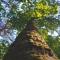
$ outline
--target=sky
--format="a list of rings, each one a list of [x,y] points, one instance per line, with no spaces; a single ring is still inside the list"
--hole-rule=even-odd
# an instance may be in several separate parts
[[[55,30],[53,33],[50,31],[49,30],[48,35],[50,35],[54,37],[58,36],[58,34]]]

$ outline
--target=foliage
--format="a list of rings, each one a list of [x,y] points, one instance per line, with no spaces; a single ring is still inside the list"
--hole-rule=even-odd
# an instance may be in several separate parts
[[[1,42],[0,40],[0,60],[2,60],[4,55],[7,51],[9,45],[7,41],[2,40]]]
[[[58,25],[59,27],[60,21],[58,19],[51,17],[46,17],[48,18],[44,18],[42,22],[40,19],[39,25],[43,25],[41,26],[43,27],[44,25],[46,29],[49,30],[55,30]],[[40,23],[41,23],[42,24],[40,24]]]
[[[3,9],[0,1],[0,11]]]
[[[19,30],[19,31],[24,28],[27,22],[28,21],[32,19],[30,18],[34,18],[38,20],[39,21],[34,24],[38,24],[35,26],[39,25],[39,27],[41,27],[45,26],[47,30],[48,29],[52,29],[52,30],[56,28],[59,24],[59,20],[54,18],[53,17],[55,13],[56,15],[57,11],[57,4],[55,3],[51,4],[50,1],[51,0],[33,0],[35,1],[31,0],[19,0],[15,1],[15,4],[14,2],[13,4],[14,0],[9,0],[9,2],[7,4],[8,8],[10,8],[10,9],[9,13],[5,13],[6,17],[7,15],[8,20],[6,25],[10,27],[11,25],[11,28]],[[5,8],[3,8],[5,12],[6,12]],[[18,3],[16,3],[16,2],[17,2]],[[2,3],[1,2],[1,4],[2,4]],[[20,7],[19,8],[19,6],[20,6]]]
[[[60,40],[59,36],[54,38],[52,36],[48,36],[47,41],[47,42],[49,45],[57,55],[60,59]]]
[[[51,16],[57,13],[57,4],[55,3],[54,4],[50,4],[48,0],[45,0],[43,1],[43,0],[36,2],[36,1],[31,1],[31,0],[21,0],[21,1],[18,0],[19,1],[19,4],[18,5],[14,4],[10,1],[10,4],[11,4],[11,9],[10,12],[7,14],[7,17],[9,17],[9,19],[8,22],[10,22],[13,25],[11,27],[17,29],[17,30],[21,30],[22,28],[25,27],[25,25],[27,23],[28,20],[31,20],[31,18],[34,18],[41,21],[37,23],[39,25],[42,26],[42,25],[48,27],[48,28],[51,28],[51,26],[54,27],[55,24],[55,26],[58,25],[55,23],[59,21],[55,19],[55,20],[52,17],[49,16]],[[46,19],[46,17],[50,17],[49,19],[49,21]],[[22,10],[19,10],[19,9],[22,9]],[[22,5],[20,6],[20,4]],[[40,23],[42,23],[41,25]],[[56,20],[56,22],[55,21]],[[49,23],[49,22],[51,22]],[[20,6],[20,7],[19,6]],[[53,20],[54,20],[54,21]],[[53,21],[53,22],[52,21]],[[52,25],[51,25],[52,24]]]

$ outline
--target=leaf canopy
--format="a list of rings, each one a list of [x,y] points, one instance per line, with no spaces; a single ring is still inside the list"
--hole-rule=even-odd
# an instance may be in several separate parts
[[[38,22],[34,24],[36,24],[40,26],[38,27],[43,27],[44,26],[48,29],[54,29],[58,26],[60,21],[57,19],[53,18],[54,14],[58,13],[57,12],[57,4],[55,3],[51,4],[50,1],[51,0],[33,0],[35,1],[31,0],[18,0],[14,2],[18,2],[18,4],[12,3],[15,1],[13,0],[9,0],[10,11],[7,15],[8,19],[9,18],[8,22],[11,23],[12,28],[14,28],[18,30],[22,30],[21,29],[26,26],[24,25],[28,22],[27,21],[31,20],[31,18],[33,18],[37,19]],[[51,18],[51,16],[52,16],[52,17]]]

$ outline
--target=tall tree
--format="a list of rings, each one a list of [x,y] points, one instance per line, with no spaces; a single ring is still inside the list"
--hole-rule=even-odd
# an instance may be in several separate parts
[[[12,24],[12,28],[15,28],[19,30],[20,32],[21,25],[23,28],[23,26],[25,27],[19,35],[18,35],[16,39],[11,45],[9,48],[9,49],[6,55],[5,55],[3,60],[58,60],[57,56],[56,56],[52,50],[45,41],[43,37],[44,36],[39,35],[37,28],[42,29],[44,26],[47,31],[50,29],[52,30],[56,29],[56,26],[58,26],[60,22],[60,21],[56,19],[52,16],[55,16],[53,15],[57,13],[57,7],[56,3],[52,4],[51,5],[49,0],[37,0],[39,1],[35,0],[21,0],[20,3],[20,7],[22,8],[17,8],[18,6],[12,3],[12,0],[10,2],[11,6],[11,10],[9,14],[8,14],[10,18],[8,22],[10,22]],[[24,25],[25,23],[25,26]]]

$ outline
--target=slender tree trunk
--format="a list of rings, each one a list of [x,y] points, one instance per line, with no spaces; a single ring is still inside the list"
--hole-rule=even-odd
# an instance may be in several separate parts
[[[16,39],[11,45],[8,50],[8,51],[4,57],[4,59],[2,60],[59,60],[56,55],[55,55],[51,49],[42,37],[37,31],[36,27],[34,25],[33,20],[30,20],[27,24],[26,28],[18,35]]]

